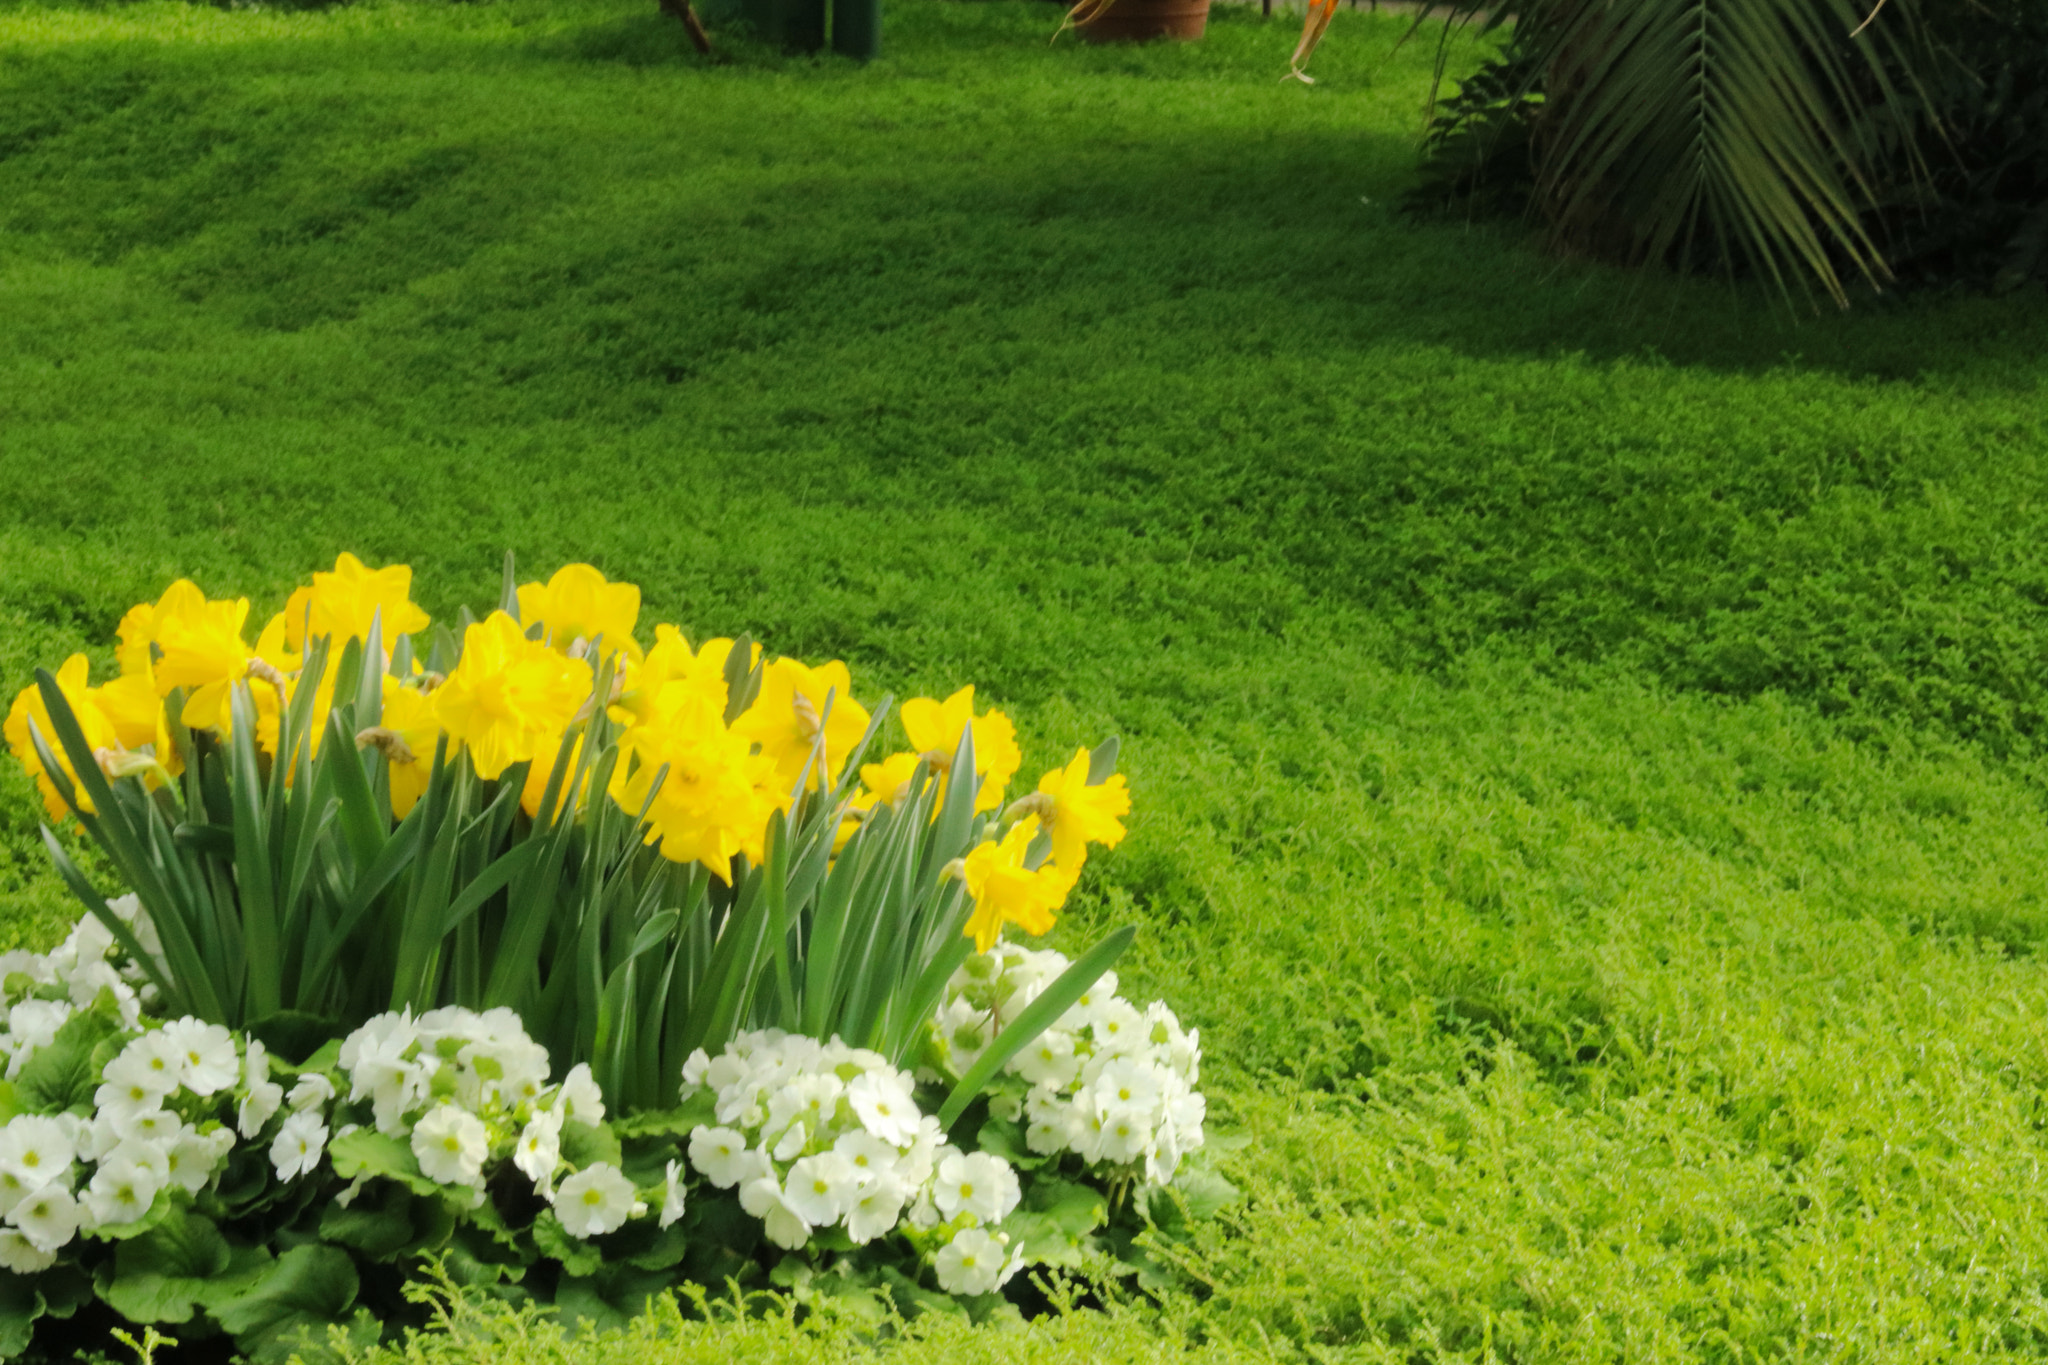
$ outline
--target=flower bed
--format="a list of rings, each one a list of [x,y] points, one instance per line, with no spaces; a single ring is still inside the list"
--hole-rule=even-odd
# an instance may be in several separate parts
[[[277,1359],[332,1330],[370,1341],[405,1321],[399,1287],[425,1264],[482,1291],[609,1322],[676,1282],[773,1284],[800,1295],[869,1295],[900,1311],[995,1307],[1031,1265],[1116,1274],[1144,1260],[1131,1238],[1177,1177],[1209,1203],[1217,1181],[1187,1164],[1205,1145],[1198,1042],[1164,1005],[1124,1002],[1109,969],[1132,935],[1121,929],[1075,960],[1001,940],[1050,929],[1093,846],[1117,843],[1129,801],[1109,743],[1047,773],[1032,793],[1005,800],[1021,758],[1007,718],[974,708],[973,690],[902,705],[906,749],[869,761],[890,705],[860,706],[844,666],[765,658],[748,640],[690,643],[668,625],[637,643],[638,591],[580,565],[505,591],[498,611],[437,629],[410,600],[410,573],[342,556],[246,645],[247,601],[212,601],[183,581],[121,622],[118,676],[95,686],[80,655],[18,696],[5,729],[55,821],[76,820],[125,886],[108,896],[45,834],[53,858],[89,912],[54,952],[0,957],[6,1075],[0,1160],[0,1355],[31,1349],[40,1324],[110,1316],[192,1337],[226,1333],[247,1356]]]

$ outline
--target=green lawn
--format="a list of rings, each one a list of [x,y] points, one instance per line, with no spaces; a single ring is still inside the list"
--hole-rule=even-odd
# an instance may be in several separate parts
[[[2048,408],[2044,298],[1917,298],[1795,319],[1765,295],[1543,259],[1512,230],[1403,216],[1434,43],[1394,47],[1406,20],[1340,15],[1307,88],[1282,81],[1293,25],[1232,6],[1197,46],[1120,52],[1047,44],[1058,10],[1042,3],[892,0],[884,59],[864,68],[723,44],[733,60],[703,64],[649,2],[510,3],[249,13],[155,3],[92,10],[0,4],[0,691],[79,648],[106,664],[119,613],[181,573],[268,610],[340,549],[413,564],[430,611],[492,601],[506,548],[537,573],[578,558],[643,585],[649,618],[849,662],[870,697],[978,685],[1017,716],[1032,772],[1102,731],[1121,732],[1136,805],[1126,845],[1093,864],[1057,944],[1136,919],[1127,994],[1167,996],[1202,1031],[1215,1126],[1252,1139],[1228,1166],[1248,1200],[1181,1253],[1190,1289],[1009,1334],[927,1325],[884,1353],[900,1360],[1258,1358],[1565,1361],[2038,1359],[2048,1348],[2048,969]],[[11,762],[0,779],[0,941],[44,941],[70,912],[37,844],[31,790]],[[858,1330],[765,1319],[649,1327],[676,1359],[844,1359]],[[648,1361],[649,1340],[620,1340],[577,1358]],[[475,1359],[467,1337],[418,1351]]]

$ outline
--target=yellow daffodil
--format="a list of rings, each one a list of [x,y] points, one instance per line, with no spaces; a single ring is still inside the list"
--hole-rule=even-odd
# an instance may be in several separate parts
[[[639,661],[627,660],[619,705],[612,708],[613,717],[622,724],[631,724],[651,713],[654,699],[671,683],[685,683],[711,702],[722,717],[729,694],[723,673],[733,642],[729,639],[711,639],[694,651],[680,631],[665,623],[656,627],[656,643]]]
[[[636,814],[647,801],[655,777],[666,764],[668,771],[648,811],[647,841],[673,862],[697,862],[729,882],[731,859],[740,852],[758,861],[762,857],[766,823],[773,811],[787,806],[787,795],[778,791],[773,760],[752,752],[750,742],[727,727],[715,705],[697,688],[672,682],[651,702],[649,718],[621,736],[622,757],[611,784],[611,796],[627,811]]]
[[[394,817],[402,820],[409,814],[427,787],[440,730],[433,699],[416,688],[405,685],[400,679],[387,675],[382,680],[381,724],[357,735],[358,747],[377,747],[387,761],[388,788]]]
[[[1005,923],[1014,923],[1027,934],[1040,935],[1051,929],[1073,881],[1051,862],[1035,870],[1026,867],[1026,855],[1041,826],[1035,816],[1018,821],[1000,842],[985,842],[966,854],[960,873],[975,907],[964,931],[975,940],[977,952],[988,953],[998,940]]]
[[[794,659],[782,658],[769,663],[763,671],[760,689],[752,705],[734,723],[733,729],[759,746],[761,752],[775,762],[779,780],[787,787],[798,781],[822,735],[824,785],[835,784],[852,749],[869,725],[869,712],[851,697],[851,677],[845,664],[834,660],[813,669]],[[808,782],[810,790],[820,787],[820,776],[814,763]]]
[[[521,796],[521,807],[530,818],[538,818],[542,801],[560,751],[561,737],[557,736],[537,751],[531,763]],[[574,777],[576,766],[581,760],[583,737],[580,732],[574,739],[565,776],[565,787]],[[581,810],[587,801],[590,774],[586,771],[572,809]]]
[[[860,770],[862,785],[851,794],[848,811],[835,835],[834,854],[838,853],[857,830],[877,804],[893,807],[908,793],[920,756],[915,753],[897,753],[878,763],[863,764]]]
[[[30,724],[34,725],[72,783],[85,813],[97,813],[88,796],[77,788],[77,774],[60,741],[37,685],[33,682],[16,696],[4,725],[4,735],[12,751],[35,780],[51,820],[60,820],[70,813],[39,757],[30,734]],[[88,745],[96,752],[116,752],[122,747],[114,727],[100,709],[88,684],[89,662],[84,654],[73,654],[54,675]]]
[[[120,746],[131,751],[148,749],[173,777],[182,771],[182,759],[170,737],[163,700],[157,695],[149,675],[126,673],[94,690],[93,696],[101,712],[112,725]]]
[[[621,652],[637,662],[643,655],[633,636],[641,603],[640,589],[633,584],[609,582],[600,571],[587,564],[570,564],[559,569],[545,585],[536,582],[522,585],[516,590],[520,616],[525,626],[541,625],[552,647],[568,653],[596,641],[605,653]]]
[[[1037,787],[1035,797],[1027,797],[1019,806],[1030,803],[1043,822],[1052,842],[1052,859],[1066,872],[1077,877],[1085,860],[1089,842],[1115,848],[1127,832],[1120,819],[1130,812],[1130,800],[1126,779],[1117,773],[1099,785],[1089,786],[1090,751],[1082,747],[1068,764],[1045,773]]]
[[[912,747],[931,756],[942,768],[950,763],[958,747],[963,729],[972,723],[976,772],[982,779],[975,806],[976,811],[992,811],[1001,805],[1004,789],[1023,762],[1011,721],[1001,712],[992,710],[977,718],[973,713],[974,686],[966,686],[942,702],[927,698],[914,698],[902,704],[901,718]]]
[[[494,779],[513,763],[532,759],[545,746],[555,741],[589,698],[593,680],[587,661],[569,658],[526,638],[518,622],[504,612],[496,612],[466,630],[460,664],[433,696],[436,718],[452,740],[464,746],[479,777]]]
[[[373,619],[379,619],[380,636],[387,651],[396,637],[426,629],[431,619],[410,600],[411,567],[397,564],[372,571],[351,553],[341,552],[332,571],[314,572],[312,585],[294,590],[283,613],[285,641],[293,651],[303,651],[307,640],[328,637],[335,655],[349,639],[366,640]]]
[[[206,600],[196,587],[182,580],[158,603],[151,636],[158,652],[153,679],[160,696],[181,687],[188,690],[180,721],[189,728],[228,730],[231,715],[230,700],[232,687],[247,676],[256,654],[241,637],[249,611],[249,599]]]

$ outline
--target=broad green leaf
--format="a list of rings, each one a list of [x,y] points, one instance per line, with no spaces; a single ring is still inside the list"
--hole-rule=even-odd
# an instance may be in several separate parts
[[[261,1365],[282,1365],[304,1342],[324,1343],[328,1327],[346,1323],[358,1289],[357,1271],[345,1250],[317,1243],[294,1247],[280,1256],[248,1290],[213,1306],[214,1316],[235,1338],[238,1349]]]
[[[54,1114],[78,1106],[90,1106],[100,1080],[91,1060],[98,1044],[119,1032],[119,1024],[101,1012],[89,1010],[74,1013],[58,1030],[51,1043],[36,1051],[15,1081],[15,1100],[26,1113]]]
[[[422,1175],[416,1158],[408,1143],[368,1128],[360,1128],[332,1140],[327,1151],[337,1175],[344,1181],[366,1176],[395,1181],[415,1193],[429,1195],[438,1193],[440,1186]]]
[[[591,1276],[604,1266],[604,1254],[593,1241],[575,1238],[568,1233],[552,1210],[544,1210],[535,1220],[533,1227],[534,1242],[542,1254],[560,1262],[568,1276]]]
[[[0,1269],[0,1359],[13,1359],[25,1352],[30,1344],[36,1320],[44,1314],[45,1304],[30,1278]]]
[[[100,1295],[113,1309],[135,1322],[174,1324],[186,1322],[197,1312],[250,1291],[268,1270],[272,1254],[263,1247],[232,1247],[212,1221],[188,1209],[171,1214],[148,1233],[122,1243],[101,1274]]]
[[[619,1138],[609,1124],[593,1125],[570,1119],[563,1124],[560,1139],[560,1149],[563,1158],[580,1169],[601,1162],[617,1166],[622,1160],[622,1150]]]
[[[435,1195],[419,1195],[400,1182],[372,1182],[346,1207],[330,1202],[320,1219],[320,1235],[324,1240],[347,1248],[370,1260],[381,1261],[424,1255],[442,1246],[456,1223],[445,1199]]]

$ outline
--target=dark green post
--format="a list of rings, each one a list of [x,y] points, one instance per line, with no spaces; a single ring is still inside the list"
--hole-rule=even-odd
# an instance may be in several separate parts
[[[826,0],[742,0],[741,14],[761,40],[794,51],[820,51],[825,45]]]
[[[832,48],[836,53],[862,60],[870,60],[879,55],[881,30],[881,13],[880,0],[832,0]]]

